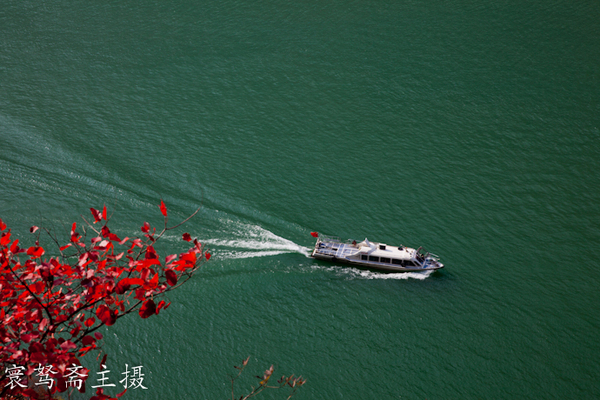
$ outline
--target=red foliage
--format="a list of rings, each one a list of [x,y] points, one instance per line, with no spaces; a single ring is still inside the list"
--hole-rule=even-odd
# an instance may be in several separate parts
[[[140,317],[145,319],[152,315],[156,313],[156,306],[153,300],[151,299],[146,301],[145,301],[139,311],[139,313]]]
[[[101,221],[102,217],[102,216],[100,213],[100,211],[93,208],[90,208],[90,210],[94,218],[94,223],[99,222]]]
[[[55,378],[57,382],[49,392],[66,391],[65,375],[72,364],[81,365],[79,358],[94,349],[99,349],[100,332],[96,332],[100,327],[112,325],[124,315],[137,311],[141,318],[147,318],[170,306],[163,299],[156,306],[155,299],[187,281],[210,256],[199,243],[180,254],[161,257],[154,246],[164,233],[172,228],[167,228],[167,208],[161,199],[160,208],[165,220],[165,228],[158,233],[146,222],[142,227],[143,237],[122,240],[108,228],[106,205],[101,211],[91,208],[94,223],[83,230],[85,237],[77,232],[77,224],[73,222],[66,244],[61,244],[56,236],[51,236],[57,247],[55,252],[38,244],[40,231],[51,232],[41,228],[35,245],[24,249],[18,246],[18,240],[11,240],[11,232],[0,218],[0,361],[0,398],[10,395],[21,395],[31,399],[47,398],[34,390],[11,385],[7,367],[23,367],[25,381],[33,376],[38,365],[50,366],[59,373]],[[110,398],[100,391],[92,398],[103,399]],[[187,234],[183,234],[182,243],[187,244]],[[90,232],[95,232],[96,236],[87,238]],[[98,230],[95,223],[104,223]],[[39,230],[34,226],[32,233]]]
[[[173,286],[177,284],[177,279],[178,281],[177,275],[174,271],[170,270],[164,270],[167,281],[167,283],[171,286]]]
[[[0,245],[5,246],[9,243],[10,243],[10,235],[11,237],[10,229],[8,232],[4,233],[0,239]]]
[[[117,310],[111,310],[107,305],[103,304],[96,309],[96,314],[101,321],[108,326],[109,326],[113,325],[116,321],[118,315],[116,311]]]
[[[160,209],[162,214],[163,214],[164,217],[167,217],[167,209],[164,203],[161,198],[161,200]]]

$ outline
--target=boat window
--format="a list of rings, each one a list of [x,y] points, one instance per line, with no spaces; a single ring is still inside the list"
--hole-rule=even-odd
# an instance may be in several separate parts
[[[377,262],[379,261],[379,257],[375,256],[369,256],[369,261],[373,261]]]
[[[411,267],[415,266],[414,262],[412,261],[406,260],[404,263],[405,266],[407,267]]]
[[[364,260],[368,260],[368,256],[366,255],[361,255],[361,259]]]
[[[384,244],[380,244],[379,247],[379,249],[384,250],[386,250],[386,245]]]
[[[396,259],[392,259],[392,264],[398,265],[402,265],[402,261],[404,260]]]
[[[391,259],[390,258],[382,257],[380,258],[380,262],[385,263],[390,263]]]

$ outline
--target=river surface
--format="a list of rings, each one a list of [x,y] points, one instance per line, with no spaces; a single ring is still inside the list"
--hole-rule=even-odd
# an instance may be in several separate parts
[[[123,399],[229,399],[232,368],[250,355],[248,367],[235,391],[238,396],[258,382],[254,377],[274,363],[276,376],[294,373],[308,379],[296,399],[429,399],[600,398],[600,387],[600,101],[600,4],[596,1],[361,1],[110,1],[100,2],[4,0],[0,8],[0,216],[23,242],[33,241],[28,227],[39,224],[61,231],[104,204],[113,212],[111,229],[124,236],[136,235],[144,221],[161,226],[160,198],[168,205],[170,221],[178,222],[201,206],[197,216],[163,240],[161,251],[181,251],[180,233],[187,231],[211,248],[213,257],[191,281],[169,296],[171,307],[146,321],[132,316],[103,331],[111,378],[117,385],[126,367],[143,366],[145,389],[129,390]],[[314,243],[311,232],[425,248],[439,255],[446,268],[434,273],[381,274],[312,260],[308,255]],[[272,391],[261,398],[284,399],[284,393]]]

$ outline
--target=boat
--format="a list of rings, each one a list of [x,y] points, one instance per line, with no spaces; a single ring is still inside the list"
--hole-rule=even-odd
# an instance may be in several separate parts
[[[383,243],[371,242],[367,239],[358,243],[350,238],[347,242],[343,242],[337,237],[324,235],[312,232],[313,237],[318,237],[311,256],[316,259],[334,262],[339,262],[361,267],[389,272],[407,272],[435,270],[445,267],[439,260],[439,256],[425,251],[421,246],[417,249],[404,246],[389,246]]]

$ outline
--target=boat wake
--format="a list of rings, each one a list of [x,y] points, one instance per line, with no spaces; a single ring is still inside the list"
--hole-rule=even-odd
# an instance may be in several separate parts
[[[212,237],[205,239],[197,238],[203,245],[207,245],[214,260],[228,260],[275,256],[282,254],[292,254],[297,253],[309,258],[313,248],[301,246],[270,231],[258,225],[234,220],[227,218],[220,218],[219,227],[226,229],[209,230],[208,235]],[[425,280],[435,271],[388,273],[360,269],[349,266],[333,266],[311,265],[310,268],[334,272],[350,279],[362,279],[405,280],[410,279]],[[165,236],[166,240],[181,241],[181,236]]]
[[[390,273],[375,272],[371,271],[363,270],[359,270],[355,268],[350,268],[352,274],[356,275],[356,278],[369,279],[388,279],[405,280],[410,279],[425,280],[435,271],[431,270],[420,272],[412,272]]]
[[[381,279],[386,280],[390,279],[397,280],[405,280],[409,279],[424,280],[428,278],[435,270],[431,270],[420,272],[411,272],[389,273],[358,269],[353,267],[341,267],[335,266],[329,267],[315,266],[314,268],[329,270],[346,276],[350,279]]]
[[[279,236],[259,226],[240,222],[236,222],[229,225],[229,228],[234,227],[234,232],[228,232],[229,238],[213,238],[204,240],[198,239],[203,243],[210,247],[212,255],[218,259],[238,259],[271,256],[288,253],[300,253],[308,258],[310,249],[299,245],[289,240]]]

